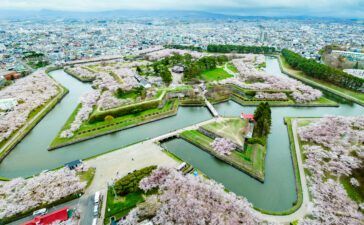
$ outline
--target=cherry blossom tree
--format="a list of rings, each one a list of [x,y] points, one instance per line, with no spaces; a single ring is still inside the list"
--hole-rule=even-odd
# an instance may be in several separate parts
[[[261,92],[257,92],[254,97],[254,98],[262,100],[288,100],[288,98],[286,94],[281,92],[277,93],[271,93]]]
[[[11,85],[4,88],[0,92],[0,99],[6,99],[8,98],[13,99],[18,103],[11,111],[3,112],[0,118],[0,142],[5,140],[14,132],[23,126],[26,122],[28,118],[30,113],[39,107],[45,104],[58,94],[59,90],[57,85],[53,79],[46,75],[44,70],[38,70],[30,75],[20,79],[18,79]]]
[[[72,68],[68,67],[65,69],[67,70],[71,73],[76,75],[80,77],[81,78],[92,80],[96,77],[96,74],[94,72],[90,72],[92,71],[86,69],[81,66],[76,66]]]
[[[246,54],[248,55],[240,55],[241,58],[233,59],[232,61],[234,65],[239,71],[239,76],[235,78],[231,78],[220,81],[220,83],[224,84],[228,83],[237,85],[244,88],[254,90],[261,90],[262,92],[266,90],[283,91],[289,91],[293,92],[289,95],[298,103],[303,103],[313,101],[321,97],[322,93],[318,90],[314,89],[309,86],[303,84],[303,83],[291,78],[280,76],[275,76],[268,74],[264,71],[261,71],[256,68],[257,63],[261,63],[265,61],[264,56],[260,55],[256,56],[257,55]],[[266,93],[262,96],[260,92],[257,96],[259,98],[265,96],[270,94]],[[276,97],[283,97],[283,95],[277,95]]]
[[[223,186],[211,180],[191,175],[184,176],[180,173],[171,169],[159,168],[152,173],[149,177],[143,179],[139,186],[146,191],[152,188],[159,187],[160,194],[158,196],[158,208],[155,215],[152,219],[153,224],[161,224],[165,225],[170,224],[182,225],[187,224],[206,225],[204,224],[219,225],[224,224],[228,225],[243,224],[258,224],[262,222],[258,217],[251,205],[245,198],[239,197],[230,192],[226,192]],[[142,210],[138,208],[130,213],[126,219],[119,222],[120,225],[128,225],[137,224],[143,215]]]
[[[237,145],[230,140],[225,138],[215,138],[215,140],[211,143],[211,147],[220,154],[223,155],[230,155],[232,151],[236,149]]]
[[[73,136],[75,131],[77,131],[80,127],[84,121],[88,120],[89,117],[93,110],[93,108],[96,104],[100,96],[100,91],[96,90],[94,90],[89,93],[84,94],[81,98],[81,107],[79,111],[78,111],[74,120],[71,124],[69,129],[63,131],[60,136],[63,138],[69,138]]]
[[[27,210],[34,208],[38,206],[56,201],[62,198],[81,191],[86,187],[86,182],[81,182],[75,171],[67,168],[63,168],[55,171],[43,172],[36,176],[28,179],[18,178],[0,184],[0,218],[8,217]]]
[[[304,168],[308,170],[310,175],[306,176],[310,192],[313,198],[313,203],[312,216],[301,220],[299,224],[333,224],[344,225],[348,224],[359,225],[364,221],[364,215],[358,210],[360,205],[350,199],[344,188],[335,178],[339,178],[342,176],[350,176],[353,170],[362,167],[363,163],[356,155],[361,156],[364,149],[363,143],[364,137],[364,116],[356,117],[326,116],[326,117],[314,120],[310,124],[298,128],[298,134],[303,144],[303,152],[305,156]],[[350,180],[351,185],[355,186],[360,185],[358,181],[353,176]]]
[[[184,55],[185,54],[189,54],[194,58],[200,58],[206,54],[204,53],[193,51],[188,50],[172,49],[162,49],[162,50],[151,52],[145,55],[148,60],[154,61],[171,56],[174,54]]]

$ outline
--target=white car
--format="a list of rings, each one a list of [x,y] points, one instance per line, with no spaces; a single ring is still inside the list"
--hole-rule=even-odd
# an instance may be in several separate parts
[[[92,225],[96,225],[97,223],[97,218],[94,218],[92,222]]]
[[[46,208],[42,208],[42,209],[37,210],[33,212],[33,216],[38,216],[43,215],[47,213],[47,209]]]
[[[98,217],[98,207],[99,209],[98,204],[94,206],[94,216],[97,217]]]
[[[99,191],[95,193],[94,198],[94,203],[97,204],[98,204],[100,200],[100,196],[101,196]]]

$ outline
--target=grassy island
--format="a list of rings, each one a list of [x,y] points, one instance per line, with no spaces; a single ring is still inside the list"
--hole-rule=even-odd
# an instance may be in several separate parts
[[[270,106],[292,106],[315,107],[337,107],[339,104],[323,96],[316,100],[310,102],[304,103],[298,103],[294,101],[290,95],[293,91],[285,90],[287,91],[273,90],[269,90],[263,91],[270,94],[279,93],[285,93],[289,98],[280,100],[266,99],[257,99],[254,97],[257,92],[261,92],[261,90],[252,90],[243,88],[233,84],[226,85],[220,85],[209,86],[208,90],[212,90],[209,100],[213,102],[218,102],[222,99],[226,100],[230,99],[242,105],[250,106],[254,106],[258,105],[262,102],[269,102]],[[219,86],[221,87],[215,87]]]
[[[195,145],[219,159],[244,172],[262,182],[264,182],[264,170],[266,147],[258,143],[248,143],[244,144],[245,138],[249,131],[249,121],[238,118],[224,118],[222,121],[214,122],[201,126],[199,130],[191,130],[185,131],[180,134],[181,138]],[[228,155],[219,154],[212,146],[212,144],[217,137],[226,138],[236,143],[237,148]]]
[[[60,133],[70,127],[80,107],[80,104],[77,108],[71,115],[62,129],[57,136],[50,145],[49,150],[51,150],[65,146],[82,141],[103,135],[118,131],[136,126],[168,117],[172,116],[176,114],[178,109],[178,100],[174,100],[170,101],[167,101],[162,108],[154,108],[145,110],[140,112],[134,113],[129,114],[118,117],[110,117],[110,119],[89,123],[91,122],[84,122],[74,136],[70,138],[61,138]]]

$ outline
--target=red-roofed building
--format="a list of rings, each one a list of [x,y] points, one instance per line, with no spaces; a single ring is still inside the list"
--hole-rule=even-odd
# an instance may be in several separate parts
[[[247,114],[241,113],[241,118],[243,119],[247,119],[252,122],[253,120],[254,122],[254,115],[252,114]]]
[[[68,211],[69,210],[67,206],[63,208],[48,214],[40,216],[35,217],[33,220],[23,223],[22,225],[47,225],[51,224],[56,221],[64,221],[68,220],[69,216]]]

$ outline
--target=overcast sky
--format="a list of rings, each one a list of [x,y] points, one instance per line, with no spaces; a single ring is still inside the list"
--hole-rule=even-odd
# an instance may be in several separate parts
[[[216,12],[231,13],[243,15],[251,15],[253,14],[270,16],[289,15],[311,15],[315,16],[348,17],[357,17],[364,18],[364,0],[0,0],[0,9],[47,9],[58,10],[81,11],[98,11],[105,10],[128,9],[157,10],[161,9],[166,10],[170,9],[177,10],[199,10]]]

